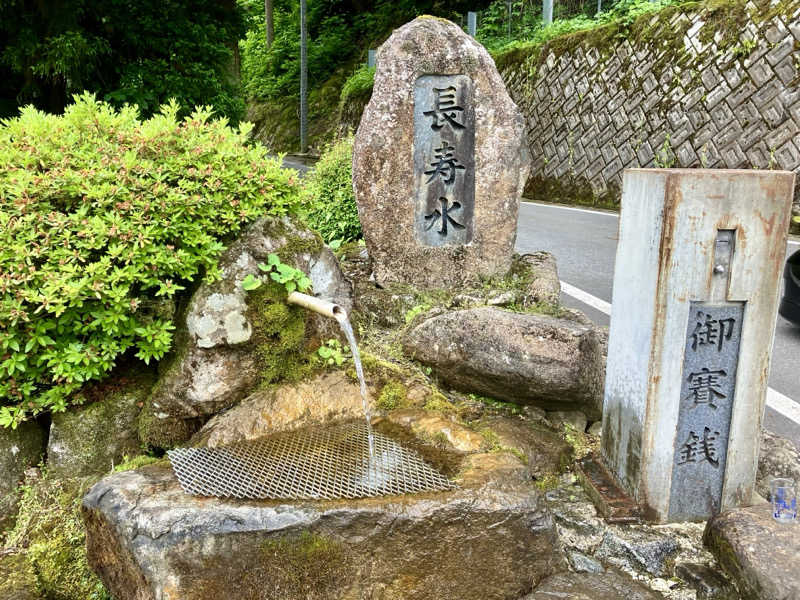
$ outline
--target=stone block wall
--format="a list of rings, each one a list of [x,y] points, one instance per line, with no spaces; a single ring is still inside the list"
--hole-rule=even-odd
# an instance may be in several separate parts
[[[800,172],[800,0],[775,2],[732,0],[669,8],[626,25],[616,25],[555,39],[542,47],[518,48],[495,57],[509,92],[528,118],[528,140],[535,160],[525,196],[535,199],[610,206],[618,203],[623,169],[635,167],[691,167],[785,169]],[[800,189],[796,188],[794,213],[800,214]]]

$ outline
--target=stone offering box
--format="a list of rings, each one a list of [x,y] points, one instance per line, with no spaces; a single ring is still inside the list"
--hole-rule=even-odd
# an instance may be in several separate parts
[[[625,172],[614,282],[603,418],[602,462],[622,489],[640,506],[646,518],[660,522],[704,520],[721,511],[750,503],[757,467],[759,434],[764,407],[781,272],[785,255],[795,174],[787,172],[744,170],[687,170],[633,169]]]

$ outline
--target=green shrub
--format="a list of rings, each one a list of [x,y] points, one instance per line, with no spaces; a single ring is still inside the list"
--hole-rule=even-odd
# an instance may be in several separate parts
[[[209,282],[220,276],[216,261],[223,249],[225,237],[263,214],[284,215],[295,207],[298,193],[291,171],[281,170],[279,160],[269,159],[263,146],[245,146],[249,124],[232,131],[223,120],[210,120],[211,109],[201,107],[183,121],[177,120],[178,104],[172,102],[147,121],[140,121],[134,108],[126,107],[118,111],[86,94],[69,106],[62,117],[45,114],[27,106],[18,118],[0,122],[0,425],[14,425],[31,413],[63,410],[84,382],[101,379],[127,350],[145,361],[161,358],[171,346],[173,326],[169,318],[150,312],[155,300],[171,298],[201,274]]]
[[[373,87],[374,79],[376,68],[367,66],[362,64],[346,81],[343,86],[340,96],[340,105],[346,104],[353,99],[363,95],[371,94]]]
[[[304,183],[302,194],[305,219],[309,226],[318,231],[326,243],[336,240],[349,241],[361,238],[361,226],[358,215],[352,184],[352,166],[353,136],[351,135],[328,147]]]

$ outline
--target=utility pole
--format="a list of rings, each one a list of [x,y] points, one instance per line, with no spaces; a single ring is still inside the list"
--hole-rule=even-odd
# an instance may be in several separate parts
[[[543,21],[545,26],[552,24],[553,20],[553,0],[543,0]]]
[[[307,41],[306,18],[307,7],[306,6],[306,0],[300,0],[300,105],[300,147],[301,153],[305,154],[308,148],[307,131],[308,110],[307,101],[307,88],[308,84],[307,69]]]
[[[506,0],[507,16],[507,37],[510,41],[511,37],[511,29],[512,7],[512,0]]]
[[[274,32],[273,9],[273,0],[264,0],[265,14],[265,33],[267,50],[269,49],[274,41]]]

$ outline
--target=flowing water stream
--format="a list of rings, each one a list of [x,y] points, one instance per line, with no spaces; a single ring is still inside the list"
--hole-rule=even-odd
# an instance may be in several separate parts
[[[371,424],[371,417],[367,392],[363,369],[357,344],[353,329],[345,311],[338,311],[334,315],[350,346],[359,381],[364,413],[366,421],[368,433],[370,457],[374,456],[374,437]]]

